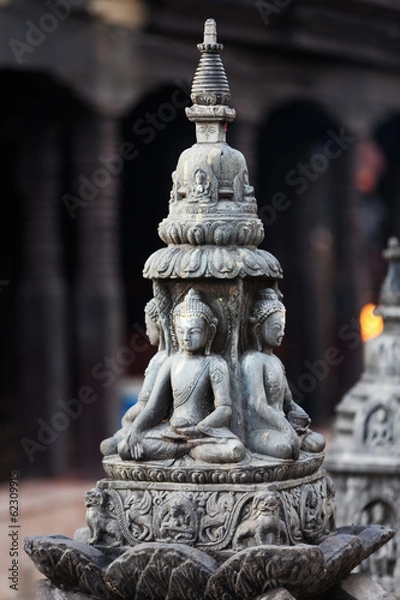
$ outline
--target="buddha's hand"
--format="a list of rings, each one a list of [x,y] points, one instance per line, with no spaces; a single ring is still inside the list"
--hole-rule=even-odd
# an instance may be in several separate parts
[[[143,439],[141,435],[137,432],[132,432],[129,437],[128,443],[129,445],[131,455],[133,460],[142,460],[144,452],[143,449]]]
[[[304,434],[308,429],[311,423],[311,420],[305,411],[291,411],[287,414],[287,418],[289,422],[292,426],[295,431],[300,435]]]
[[[188,439],[193,439],[203,437],[203,433],[199,430],[197,426],[190,426],[186,427],[176,427],[175,429],[176,433],[182,436],[183,438]]]

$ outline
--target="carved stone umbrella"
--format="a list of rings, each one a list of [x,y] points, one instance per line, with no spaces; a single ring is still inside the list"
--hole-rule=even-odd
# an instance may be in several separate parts
[[[397,527],[400,522],[400,299],[400,247],[397,238],[391,238],[383,254],[388,262],[388,272],[381,289],[379,304],[375,312],[383,317],[384,329],[380,335],[366,342],[364,346],[364,370],[360,379],[345,395],[338,405],[332,444],[327,457],[327,465],[340,492],[341,501],[338,507],[338,522],[377,523]],[[361,570],[371,574],[386,589],[400,599],[400,538],[398,534],[382,549],[362,564]]]
[[[108,477],[86,494],[87,528],[78,531],[74,539],[41,537],[26,539],[25,549],[38,567],[56,586],[102,599],[159,598],[249,599],[284,588],[285,598],[315,598],[348,574],[360,562],[394,534],[382,526],[350,528],[335,533],[334,484],[322,469],[324,437],[310,430],[310,417],[292,400],[283,365],[272,351],[283,342],[285,311],[278,285],[283,273],[275,256],[257,248],[264,234],[244,157],[225,142],[227,125],[235,118],[235,111],[228,106],[230,92],[217,41],[215,20],[206,20],[203,43],[198,45],[201,57],[192,85],[192,107],[186,109],[188,118],[195,123],[197,143],[183,152],[173,173],[168,217],[160,224],[159,235],[167,245],[149,257],[143,275],[153,281],[154,296],[145,308],[149,339],[159,350],[148,366],[138,403],[125,414],[120,431],[102,443],[103,464]]]

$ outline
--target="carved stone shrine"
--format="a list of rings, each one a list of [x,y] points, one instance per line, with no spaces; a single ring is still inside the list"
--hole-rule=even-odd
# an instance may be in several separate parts
[[[292,399],[283,364],[273,353],[284,339],[285,311],[278,285],[283,273],[276,257],[257,247],[265,235],[243,155],[226,143],[227,124],[235,118],[235,111],[229,107],[230,89],[221,59],[215,21],[210,19],[205,22],[204,41],[197,46],[202,55],[192,84],[192,107],[186,109],[187,116],[196,126],[196,144],[183,152],[173,174],[168,215],[159,226],[159,234],[166,246],[148,258],[143,275],[153,281],[154,296],[147,304],[145,311],[149,340],[159,349],[147,368],[138,403],[126,412],[119,431],[102,443],[103,465],[108,477],[86,493],[87,527],[77,532],[75,540],[59,537],[27,538],[25,549],[54,586],[100,599],[254,599],[273,591],[287,598],[316,598],[346,577],[354,567],[393,536],[392,530],[381,526],[335,529],[335,491],[331,478],[321,469],[325,439],[310,429],[310,416]]]
[[[337,407],[334,435],[326,465],[334,478],[341,500],[337,509],[338,522],[351,522],[379,524],[398,529],[400,522],[400,247],[397,238],[391,238],[383,255],[388,262],[388,272],[381,289],[379,304],[375,311],[383,317],[384,329],[380,335],[366,342],[364,346],[364,371],[359,381],[343,398]],[[360,566],[360,570],[369,573],[387,590],[400,598],[400,537],[398,531],[394,538]]]

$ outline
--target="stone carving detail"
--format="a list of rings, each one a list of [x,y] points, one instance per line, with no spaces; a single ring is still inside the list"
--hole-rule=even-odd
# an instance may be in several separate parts
[[[169,541],[176,543],[193,544],[200,548],[214,550],[233,549],[238,550],[258,544],[289,545],[300,543],[317,543],[334,529],[334,490],[329,477],[316,473],[307,484],[292,481],[290,486],[286,483],[260,487],[253,491],[219,484],[219,492],[213,488],[202,491],[191,488],[173,493],[172,485],[159,489],[142,489],[140,482],[136,486],[129,484],[115,486],[110,482],[104,481],[100,483],[102,496],[109,498],[108,504],[111,508],[114,526],[111,533],[119,535],[119,541],[112,545],[135,545],[142,542]],[[104,539],[111,534],[103,528],[99,530],[96,541],[91,543],[104,545]],[[91,507],[90,518],[94,523],[104,517],[103,508],[99,507],[98,516]]]
[[[359,381],[345,395],[338,406],[334,434],[327,461],[328,467],[342,495],[342,500],[338,507],[338,518],[340,526],[347,522],[378,523],[398,529],[400,510],[399,497],[400,444],[400,254],[400,247],[397,238],[391,238],[383,254],[388,262],[388,271],[380,293],[379,303],[375,311],[383,317],[383,333],[364,343],[364,371]],[[400,539],[398,535],[393,540],[364,563],[360,569],[376,578],[383,588],[400,598]]]
[[[158,373],[167,358],[166,343],[166,337],[163,326],[162,314],[160,308],[160,304],[154,298],[147,303],[145,310],[146,331],[151,344],[158,347],[158,351],[149,363],[144,375],[144,382],[138,398],[138,402],[127,411],[122,420],[121,429],[114,434],[114,436],[103,441],[101,445],[101,451],[105,456],[115,454],[118,449],[118,444],[123,442],[130,430],[134,421],[146,405],[154,388]],[[158,294],[159,298],[162,295]]]
[[[327,539],[318,546],[304,545],[296,547],[265,545],[247,548],[218,563],[209,555],[204,552],[182,544],[156,543],[144,543],[128,550],[122,549],[117,557],[109,552],[104,553],[87,545],[61,537],[50,537],[26,538],[25,549],[39,570],[57,586],[68,591],[82,590],[95,600],[117,600],[173,598],[177,600],[201,600],[205,597],[210,600],[256,600],[269,591],[280,588],[286,589],[301,600],[314,597],[326,590],[336,581],[344,579],[359,562],[366,558],[391,538],[394,533],[377,526],[369,526],[342,530]]]
[[[214,246],[200,246],[191,248],[176,246],[172,246],[158,250],[146,261],[143,273],[145,277],[153,279],[195,279],[199,278],[232,279],[249,276],[270,278],[273,280],[282,279],[282,271],[279,263],[276,258],[266,251],[262,250],[256,250],[246,247],[234,246],[228,250],[224,247]]]
[[[85,495],[87,528],[77,531],[77,541],[60,538],[28,538],[25,549],[37,566],[55,585],[67,590],[84,592],[95,600],[187,600],[256,600],[278,587],[300,600],[311,598],[347,574],[394,534],[382,526],[354,528],[335,533],[334,485],[320,468],[323,460],[324,438],[310,429],[309,415],[293,401],[282,362],[273,354],[284,335],[285,311],[278,285],[283,273],[275,256],[257,248],[264,234],[244,156],[226,143],[227,123],[235,119],[235,111],[226,105],[231,94],[219,51],[214,20],[206,21],[201,56],[192,87],[193,106],[185,111],[196,127],[196,143],[182,153],[172,177],[168,216],[159,225],[160,238],[168,245],[151,255],[144,268],[144,277],[152,279],[154,296],[144,309],[148,336],[157,351],[147,368],[138,403],[127,411],[117,432],[102,443],[103,464],[108,477]],[[396,426],[387,434],[388,419],[372,406],[364,413],[361,431],[380,448],[397,439]]]
[[[180,351],[165,359],[160,370],[149,398],[118,447],[119,456],[124,459],[145,460],[161,460],[181,457],[188,454],[195,459],[213,463],[234,463],[243,460],[245,453],[244,446],[229,428],[232,411],[231,405],[228,367],[223,358],[210,353],[212,343],[217,331],[218,322],[208,305],[204,303],[196,290],[191,289],[173,311],[173,324]],[[171,413],[169,421],[165,421]]]
[[[383,546],[360,565],[360,570],[369,574],[375,578],[382,580],[386,578],[390,579],[394,577],[397,558],[397,546],[396,541],[393,537],[388,543]],[[377,500],[372,502],[364,508],[361,514],[361,523],[366,525],[371,524],[381,525],[392,528],[396,527],[396,518],[392,507],[386,502],[381,500]]]
[[[374,408],[367,418],[365,426],[365,444],[370,447],[393,445],[394,442],[393,437],[393,429],[391,416],[386,408],[382,406]]]
[[[90,534],[88,543],[92,545],[96,545],[105,538],[109,546],[117,546],[122,544],[123,539],[115,511],[115,506],[110,500],[107,492],[99,488],[95,488],[85,493],[86,515],[86,522],[89,528]]]
[[[200,222],[195,220],[187,220],[183,222],[166,218],[159,226],[159,234],[162,240],[168,244],[189,244],[193,246],[200,246],[210,244],[218,246],[236,245],[245,247],[252,245],[256,246],[261,242],[264,236],[263,228],[261,223],[256,221],[246,221],[242,220],[237,223],[233,223],[227,219],[223,220],[221,217],[214,219],[204,219]]]
[[[280,518],[280,496],[275,492],[272,491],[268,492],[258,492],[253,498],[249,516],[245,520],[240,523],[235,532],[233,543],[234,550],[241,550],[248,547],[270,544],[271,545],[280,545],[288,543],[288,536],[285,522]]]
[[[294,402],[287,381],[282,363],[273,353],[273,350],[281,344],[283,338],[285,325],[285,309],[274,290],[268,288],[259,292],[250,313],[250,322],[253,328],[256,350],[249,350],[242,356],[242,368],[247,410],[246,420],[248,428],[247,446],[254,452],[285,459],[298,459],[300,449],[311,452],[321,452],[324,448],[325,442],[322,436],[309,430],[310,419],[303,409]],[[268,429],[268,436],[264,434]]]
[[[161,463],[134,463],[121,460],[116,456],[106,457],[103,461],[104,469],[110,478],[120,480],[186,483],[264,483],[301,478],[314,474],[322,464],[324,458],[323,454],[311,455],[302,453],[297,461],[291,462],[274,461],[268,460],[264,461],[259,457],[246,460],[236,467],[230,464],[225,469],[223,464],[217,466],[203,463],[200,468],[194,464],[187,465],[188,459],[177,459],[172,466]]]
[[[158,541],[172,541],[189,544],[196,541],[198,532],[198,518],[195,506],[192,501],[177,494],[162,503],[156,510],[154,516],[153,523],[155,539]]]

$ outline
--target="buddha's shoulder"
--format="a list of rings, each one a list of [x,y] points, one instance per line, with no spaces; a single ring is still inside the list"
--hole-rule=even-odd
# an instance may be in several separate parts
[[[207,357],[209,362],[210,368],[219,368],[228,370],[228,366],[226,360],[221,356],[216,354],[212,354]]]
[[[262,352],[253,349],[246,351],[242,356],[240,360],[241,360],[242,365],[254,364],[256,361],[256,363],[263,362],[265,356]]]

